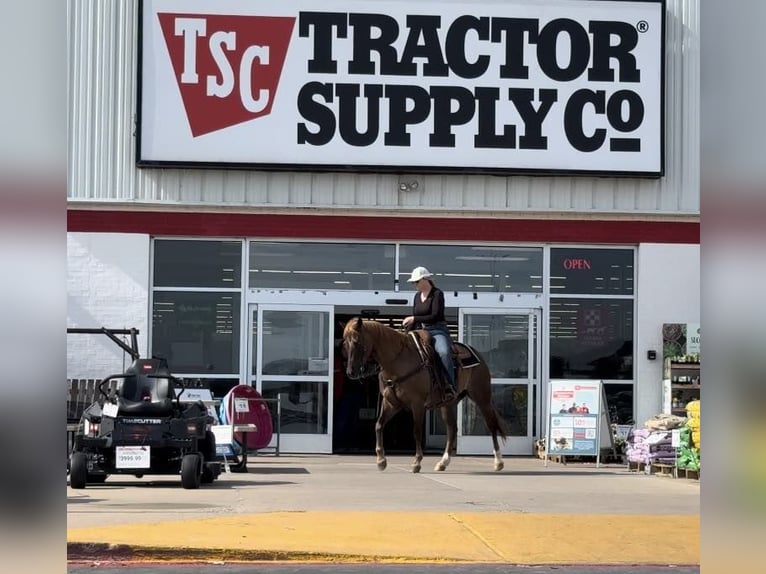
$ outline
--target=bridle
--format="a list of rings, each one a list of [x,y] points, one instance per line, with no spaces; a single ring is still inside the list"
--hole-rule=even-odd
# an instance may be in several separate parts
[[[364,335],[361,331],[356,331],[358,335],[359,339],[357,343],[354,343],[355,351],[357,347],[362,357],[362,362],[357,376],[349,378],[360,379],[367,378],[374,375],[377,375],[381,369],[379,363],[373,359],[374,349],[371,351],[369,357],[367,354],[367,350],[365,344],[365,339]]]

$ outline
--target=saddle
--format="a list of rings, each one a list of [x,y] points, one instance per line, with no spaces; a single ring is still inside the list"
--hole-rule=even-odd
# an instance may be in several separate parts
[[[446,400],[450,392],[445,370],[441,366],[441,361],[433,346],[433,340],[428,330],[412,330],[408,333],[413,339],[423,362],[430,367],[431,375],[431,395],[427,403],[428,407],[436,407],[451,401]],[[452,342],[451,355],[455,370],[455,377],[457,382],[459,372],[463,369],[470,368],[478,364],[479,360],[471,348],[461,343]]]

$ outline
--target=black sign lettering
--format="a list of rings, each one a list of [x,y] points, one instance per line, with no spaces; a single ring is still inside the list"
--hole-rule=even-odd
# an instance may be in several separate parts
[[[581,76],[587,68],[590,57],[590,42],[587,33],[578,22],[568,19],[556,19],[547,24],[540,32],[537,49],[538,61],[541,68],[549,78],[562,82],[571,81]],[[560,67],[557,57],[557,45],[562,32],[569,36],[570,48],[570,60],[566,67]]]
[[[371,75],[378,73],[382,75],[392,75],[413,76],[418,72],[415,66],[399,65],[397,50],[392,44],[397,40],[399,33],[399,26],[397,20],[390,16],[382,14],[359,14],[351,13],[349,17],[349,23],[353,29],[353,56],[348,66],[349,73]],[[372,57],[373,51],[378,53],[380,60],[380,69],[377,73]],[[373,29],[377,30],[377,36],[373,34]]]
[[[313,58],[308,61],[308,73],[337,73],[337,61],[333,59],[332,51],[333,39],[332,29],[337,27],[337,38],[347,38],[346,14],[342,13],[318,12],[300,12],[299,33],[300,37],[311,37],[313,28]]]
[[[385,89],[385,95],[389,102],[389,128],[384,137],[384,145],[389,146],[410,146],[410,135],[407,131],[408,126],[415,125],[426,121],[431,112],[431,99],[429,93],[424,89],[418,86],[398,85],[387,85]]]
[[[475,62],[467,62],[465,51],[466,37],[469,31],[475,31],[482,42],[489,39],[490,18],[477,18],[473,16],[461,16],[455,20],[449,29],[446,40],[446,51],[450,67],[454,73],[463,78],[470,79],[477,78],[485,74],[489,66],[490,58],[486,55],[479,55]]]
[[[516,147],[516,127],[513,125],[504,125],[502,135],[496,134],[496,114],[497,102],[500,98],[500,92],[499,88],[476,88],[476,96],[478,111],[478,132],[474,139],[474,146],[478,148],[505,148],[512,149]]]
[[[434,129],[429,139],[431,147],[455,147],[455,137],[451,130],[453,126],[466,124],[473,118],[475,110],[475,100],[470,90],[460,87],[433,86],[430,93],[433,99],[434,117]],[[457,108],[453,113],[452,108],[453,101],[458,104]]]
[[[594,152],[602,146],[606,137],[606,130],[602,128],[597,128],[592,136],[585,135],[583,122],[584,108],[591,103],[597,114],[604,114],[606,106],[604,90],[594,91],[582,88],[572,95],[566,105],[564,117],[564,126],[566,135],[571,145],[576,149],[583,152]]]
[[[588,75],[588,81],[609,82],[614,82],[614,72],[610,64],[612,58],[619,63],[619,82],[640,82],[640,72],[637,68],[636,57],[631,53],[638,44],[638,33],[635,27],[628,23],[612,21],[594,21],[589,24],[589,29],[593,37],[593,63]],[[610,44],[613,35],[619,37],[619,42],[614,45]]]
[[[342,64],[352,76],[370,78],[333,83],[326,78],[306,83],[299,92],[297,106],[304,121],[298,124],[298,143],[322,147],[337,138],[351,147],[367,147],[382,140],[383,146],[400,147],[427,145],[433,148],[459,148],[458,126],[472,124],[472,145],[474,149],[547,150],[551,129],[562,129],[571,148],[588,154],[602,149],[609,139],[609,152],[639,152],[642,139],[633,135],[643,125],[647,109],[638,91],[610,87],[608,83],[640,83],[641,73],[635,52],[641,38],[634,23],[609,20],[578,21],[570,18],[557,18],[544,22],[535,18],[488,17],[466,13],[448,22],[439,14],[412,14],[396,17],[386,14],[301,12],[299,35],[312,40],[313,52],[307,66],[309,74],[338,75],[338,55],[349,54]],[[429,122],[428,141],[412,142],[412,126]],[[583,83],[586,71],[588,82],[600,82],[598,90],[568,88],[575,79]],[[488,76],[495,84],[466,85],[466,81]],[[517,120],[504,123],[503,118],[509,106],[515,107]],[[544,85],[535,86],[513,80],[526,80],[544,77]],[[385,81],[392,77],[419,78],[401,83]],[[441,78],[435,85],[424,84],[422,78]],[[563,115],[563,126],[548,119]],[[500,88],[496,80],[509,80]],[[564,108],[554,113],[555,106]]]
[[[431,16],[409,15],[407,21],[409,32],[407,40],[402,56],[401,68],[412,71],[412,75],[416,75],[417,69],[413,58],[423,58],[427,60],[423,67],[423,76],[439,76],[446,77],[449,73],[449,66],[445,63],[438,34],[442,19],[438,16]],[[421,37],[425,40],[423,44],[419,43]]]
[[[527,79],[529,75],[529,68],[524,64],[525,46],[524,37],[527,33],[529,43],[536,43],[538,39],[538,21],[534,19],[506,18],[493,18],[491,25],[491,42],[500,43],[504,40],[505,52],[505,62],[499,69],[501,78],[514,79]]]
[[[419,86],[395,86],[386,86],[385,93],[389,103],[388,115],[389,119],[388,130],[385,135],[383,142],[388,146],[410,146],[410,135],[407,131],[408,127],[424,122],[431,113],[431,97],[428,92]]]
[[[302,117],[318,126],[318,131],[312,132],[305,123],[298,123],[297,144],[307,144],[319,146],[329,143],[335,134],[336,122],[334,112],[316,100],[314,96],[322,96],[327,104],[333,100],[333,85],[316,82],[310,82],[303,86],[299,93],[298,100],[298,110]]]
[[[539,94],[540,104],[538,108],[534,109],[532,102],[534,98],[534,90],[530,88],[509,88],[509,97],[516,107],[524,123],[525,128],[524,135],[519,138],[519,149],[547,149],[547,138],[542,135],[542,124],[544,120],[557,98],[556,90],[548,89],[542,89]]]
[[[367,103],[366,115],[368,124],[366,132],[362,133],[357,130],[357,100],[360,94],[360,86],[356,84],[338,84],[335,89],[339,104],[339,130],[341,137],[347,144],[359,147],[368,146],[374,143],[379,136],[380,104],[383,93],[383,85],[373,84],[366,84],[364,90]]]
[[[610,125],[615,129],[624,133],[634,132],[642,123],[645,111],[643,102],[638,94],[629,90],[621,90],[614,93],[609,99],[607,106],[607,115]],[[610,138],[610,151],[621,152],[639,152],[641,148],[641,138]],[[623,119],[622,111],[624,104],[627,104],[627,118]]]

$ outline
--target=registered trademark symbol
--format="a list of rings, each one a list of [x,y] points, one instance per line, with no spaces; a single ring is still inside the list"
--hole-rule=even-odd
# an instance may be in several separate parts
[[[638,32],[643,33],[647,32],[649,28],[648,22],[642,20],[637,23],[636,27],[638,31]]]

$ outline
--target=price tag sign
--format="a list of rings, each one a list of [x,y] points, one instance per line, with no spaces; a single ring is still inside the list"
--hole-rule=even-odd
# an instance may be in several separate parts
[[[125,446],[121,447],[116,447],[116,453],[115,466],[119,469],[146,469],[150,468],[150,457],[151,447],[147,446]]]
[[[107,416],[112,418],[116,418],[118,413],[118,407],[116,403],[106,402],[102,410],[103,416]]]

